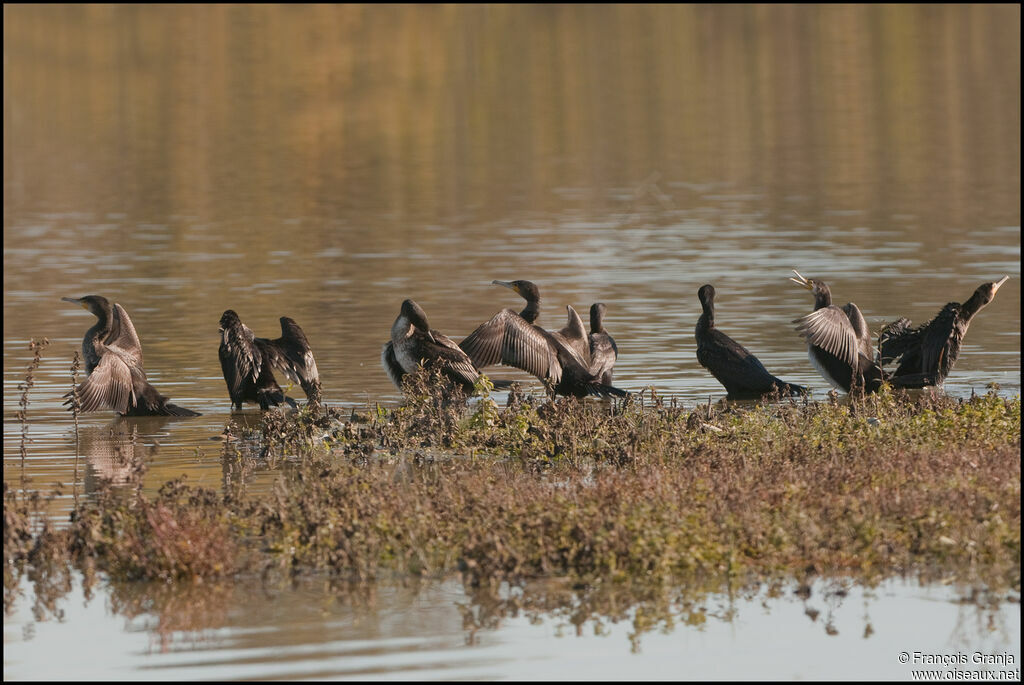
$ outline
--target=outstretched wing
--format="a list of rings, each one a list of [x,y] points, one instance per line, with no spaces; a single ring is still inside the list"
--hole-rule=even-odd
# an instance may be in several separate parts
[[[871,334],[866,321],[856,304],[849,302],[841,308],[849,320],[853,328],[857,340],[858,348],[858,352],[871,360],[875,357],[872,344]]]
[[[834,305],[828,305],[794,321],[798,325],[796,329],[809,344],[821,348],[852,368],[857,368],[859,351],[859,343],[853,326],[850,319],[844,310]]]
[[[476,368],[481,369],[498,363],[522,369],[542,380],[559,374],[559,367],[556,354],[545,332],[524,320],[519,314],[507,309],[500,312],[479,327],[458,345],[469,357]]]
[[[301,327],[290,317],[280,317],[282,334],[280,338],[268,342],[265,348],[270,362],[294,382],[300,383],[310,402],[318,401],[320,386],[318,371],[311,349]]]
[[[132,366],[143,369],[143,358],[140,339],[132,322],[125,309],[116,302],[113,307],[113,316],[114,320],[111,332],[104,342],[107,347],[116,347],[130,362]]]
[[[109,348],[92,372],[77,388],[79,403],[79,411],[84,412],[100,411],[106,409],[111,409],[123,415],[136,404],[132,374],[132,360],[125,354],[115,348]]]
[[[552,335],[577,354],[584,366],[589,368],[591,364],[591,351],[588,337],[581,318],[578,313],[571,305],[567,305],[567,325]]]

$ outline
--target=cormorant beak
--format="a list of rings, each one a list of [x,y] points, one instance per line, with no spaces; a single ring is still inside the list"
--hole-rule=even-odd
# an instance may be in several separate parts
[[[795,283],[808,290],[813,290],[813,285],[804,277],[798,272],[794,269],[793,272],[798,277],[796,278],[791,277],[788,279]]]
[[[86,304],[81,298],[62,297],[61,300],[64,301],[75,304],[85,309],[89,309]]]
[[[498,285],[511,289],[518,294],[519,292],[518,288],[511,282],[500,281],[498,280],[493,280],[492,283]]]
[[[428,329],[426,333],[428,337],[433,343],[437,344],[436,340],[432,334],[432,332]]]
[[[993,283],[992,293],[993,297],[1001,286],[1003,284],[1009,279],[1009,276],[1005,276],[997,282]]]

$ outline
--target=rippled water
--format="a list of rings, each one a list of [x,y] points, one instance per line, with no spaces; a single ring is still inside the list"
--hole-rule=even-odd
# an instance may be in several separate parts
[[[217,438],[232,414],[216,353],[218,317],[230,307],[260,336],[276,337],[283,314],[301,323],[315,352],[327,403],[349,407],[401,399],[380,366],[379,351],[404,297],[417,299],[435,327],[457,340],[499,310],[522,302],[490,280],[533,279],[543,294],[542,326],[561,327],[569,303],[583,314],[597,300],[608,304],[606,324],[620,347],[615,383],[629,391],[651,386],[688,404],[724,396],[723,388],[696,363],[694,336],[700,284],[716,285],[719,326],[757,355],[774,374],[824,395],[828,387],[812,368],[790,321],[811,310],[811,295],[788,282],[791,268],[828,281],[838,303],[857,302],[874,330],[900,315],[926,321],[950,300],[964,301],[981,282],[1012,277],[974,322],[945,391],[963,397],[997,382],[1006,395],[1020,391],[1020,17],[1018,6],[770,7],[766,6],[214,7],[15,6],[4,10],[4,481],[42,489],[67,484],[52,512],[61,514],[100,477],[117,477],[119,451],[142,449],[148,459],[147,488],[179,475],[212,487],[222,479]],[[70,387],[70,361],[93,317],[59,298],[98,293],[124,305],[139,330],[151,382],[176,403],[204,413],[195,420],[119,420],[103,413],[82,417],[80,442],[59,400]],[[21,427],[15,419],[31,338],[49,338],[29,397],[26,459],[20,460]],[[528,378],[501,368],[494,376]],[[257,473],[257,488],[274,474]]]

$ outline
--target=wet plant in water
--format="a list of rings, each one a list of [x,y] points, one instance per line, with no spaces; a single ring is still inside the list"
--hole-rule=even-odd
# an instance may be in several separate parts
[[[19,405],[20,409],[15,414],[21,425],[21,433],[20,450],[22,474],[24,473],[25,460],[27,456],[28,428],[27,413],[29,402],[28,395],[35,382],[34,375],[41,361],[42,351],[49,345],[49,341],[46,337],[40,341],[30,340],[29,349],[33,355],[32,360],[26,370],[25,380],[17,386],[20,392]]]

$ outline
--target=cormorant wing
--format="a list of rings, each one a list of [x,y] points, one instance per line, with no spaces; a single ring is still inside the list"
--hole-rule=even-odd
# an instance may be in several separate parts
[[[392,341],[388,341],[382,348],[381,357],[382,364],[389,377],[397,388],[402,389],[402,379],[406,373],[399,363],[394,352],[394,345]]]
[[[857,369],[859,354],[859,343],[852,323],[844,310],[834,305],[828,305],[794,321],[799,324],[796,329],[809,345],[822,348],[852,368]]]
[[[311,350],[303,331],[295,321],[288,317],[280,317],[282,332],[281,338],[266,342],[265,350],[271,363],[282,371],[289,379],[300,384],[311,402],[319,389],[319,379],[317,367]]]
[[[754,391],[761,392],[769,390],[773,384],[783,384],[767,370],[757,357],[726,334],[717,329],[711,329],[710,334],[712,344],[699,345],[697,351],[698,361],[729,391]]]
[[[879,364],[886,365],[902,357],[920,343],[921,333],[924,327],[912,328],[911,322],[907,317],[903,317],[884,326],[879,338]]]
[[[527,322],[518,314],[506,308],[480,326],[462,341],[459,346],[467,354],[478,370],[499,363],[522,369],[542,380],[560,374],[556,354],[546,332]]]
[[[263,365],[263,357],[261,352],[255,344],[255,336],[245,324],[238,321],[238,326],[231,326],[223,331],[221,344],[219,348],[219,356],[224,376],[233,396],[238,393],[244,380],[248,379],[251,383],[256,383]]]
[[[125,309],[120,304],[115,303],[112,309],[114,321],[110,333],[104,343],[108,347],[116,347],[133,362],[141,370],[143,366],[143,358],[140,339],[132,322]]]
[[[959,323],[959,314],[961,306],[959,303],[948,303],[924,329],[921,334],[921,372],[932,374],[937,373],[944,377],[952,365],[950,360],[956,360],[966,327]]]
[[[841,308],[850,321],[855,333],[858,344],[858,352],[870,359],[875,358],[870,331],[866,321],[859,308],[854,303],[850,302],[845,305]]]
[[[455,375],[466,381],[470,385],[474,384],[479,376],[479,372],[466,352],[449,338],[433,328],[430,332],[434,339],[435,343],[425,343],[433,347],[438,358],[443,360],[446,367]]]
[[[566,346],[577,354],[585,368],[590,367],[591,353],[588,337],[582,320],[578,313],[571,305],[567,305],[567,325],[552,335],[561,340]]]
[[[136,402],[133,382],[132,369],[133,360],[117,348],[109,348],[93,371],[78,387],[79,411],[90,412],[110,408],[124,415]]]
[[[590,370],[594,375],[600,378],[602,383],[610,385],[612,381],[612,371],[617,360],[617,347],[614,339],[606,333],[591,333],[589,337],[589,345],[591,361]]]

